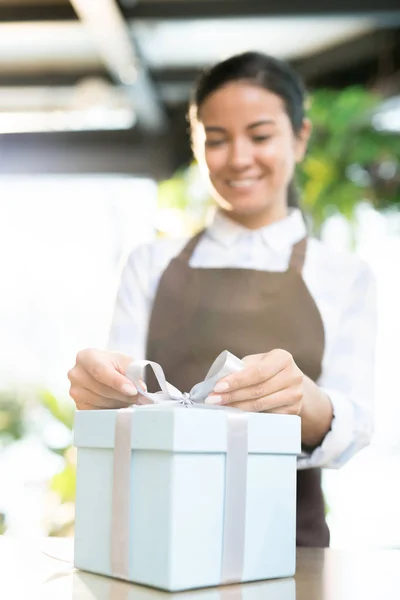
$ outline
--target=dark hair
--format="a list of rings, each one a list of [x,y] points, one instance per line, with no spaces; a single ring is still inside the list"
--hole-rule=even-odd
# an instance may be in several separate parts
[[[229,82],[238,81],[246,81],[253,85],[261,87],[277,95],[283,100],[287,114],[291,122],[294,133],[298,134],[302,127],[305,116],[305,87],[300,77],[287,62],[265,54],[256,52],[247,52],[229,58],[215,65],[201,74],[195,87],[189,110],[189,119],[192,125],[199,119],[199,109],[208,96]],[[288,206],[298,206],[298,196],[294,181],[291,181],[288,192]]]

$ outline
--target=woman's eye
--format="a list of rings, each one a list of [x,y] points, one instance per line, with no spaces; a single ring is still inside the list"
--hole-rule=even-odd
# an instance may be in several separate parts
[[[209,147],[215,147],[220,145],[223,144],[225,140],[221,139],[217,140],[206,140],[205,145]]]
[[[252,138],[255,143],[261,143],[266,141],[270,139],[273,136],[267,135],[261,136],[261,135],[259,136],[255,136]]]

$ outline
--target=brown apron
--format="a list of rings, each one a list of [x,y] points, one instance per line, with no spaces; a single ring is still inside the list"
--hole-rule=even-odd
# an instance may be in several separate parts
[[[168,381],[183,391],[189,391],[193,385],[204,379],[209,367],[218,354],[226,349],[241,358],[247,355],[262,353],[278,348],[289,350],[301,370],[315,382],[320,375],[324,349],[324,329],[319,311],[301,276],[307,245],[306,238],[294,245],[288,270],[283,272],[274,272],[233,268],[190,268],[189,261],[204,232],[200,232],[188,242],[179,255],[172,259],[161,277],[155,298],[149,326],[146,358],[161,363]],[[325,547],[329,546],[329,531],[325,521],[320,468],[297,471],[297,546]],[[155,382],[150,378],[148,382],[150,390]]]

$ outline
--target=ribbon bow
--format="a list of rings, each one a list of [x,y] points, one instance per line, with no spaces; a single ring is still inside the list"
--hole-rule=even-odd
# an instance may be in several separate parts
[[[194,385],[190,392],[182,392],[178,389],[166,381],[165,375],[161,366],[157,363],[147,360],[141,360],[132,362],[129,366],[126,372],[126,376],[134,383],[140,394],[147,398],[154,404],[160,404],[164,402],[172,402],[186,406],[194,404],[202,403],[213,390],[217,382],[222,378],[232,373],[243,369],[244,365],[242,361],[234,355],[227,351],[223,351],[214,361],[203,381]],[[153,393],[147,392],[142,385],[140,380],[143,370],[147,366],[151,366],[160,387],[160,391]]]

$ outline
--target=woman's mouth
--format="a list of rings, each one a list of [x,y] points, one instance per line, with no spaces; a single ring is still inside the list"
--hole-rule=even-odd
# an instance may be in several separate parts
[[[233,179],[227,180],[226,184],[227,183],[229,187],[236,189],[247,189],[251,187],[261,179],[261,177],[252,177],[254,178]]]

